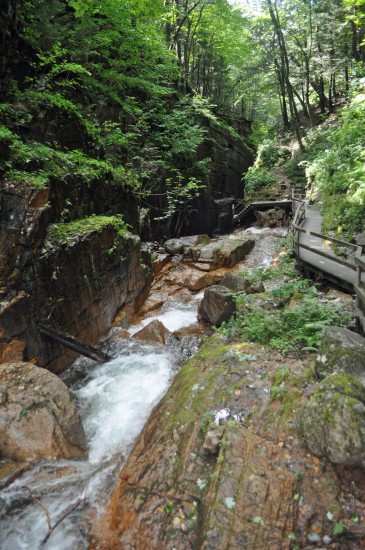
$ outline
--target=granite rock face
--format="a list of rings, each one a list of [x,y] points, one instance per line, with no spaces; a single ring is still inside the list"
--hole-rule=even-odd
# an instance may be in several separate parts
[[[299,548],[313,548],[312,540],[320,549],[329,546],[336,550],[360,548],[364,539],[365,528],[362,521],[353,521],[354,517],[361,517],[364,504],[363,468],[336,466],[311,454],[292,428],[297,408],[307,400],[305,395],[309,387],[316,383],[312,372],[296,358],[284,358],[288,376],[282,398],[274,400],[270,394],[271,384],[277,385],[277,373],[282,371],[283,357],[275,350],[242,342],[227,343],[224,339],[216,336],[205,342],[202,348],[179,372],[163,400],[154,408],[121,473],[103,517],[93,525],[89,547],[93,550],[123,548],[181,550],[192,548],[203,550],[256,550],[291,549],[294,541]],[[335,524],[342,522],[346,531],[340,536],[333,536]],[[217,427],[217,417],[223,406],[227,419]],[[245,361],[249,353],[252,361]]]
[[[330,375],[320,383],[316,392],[310,399],[298,412],[297,418],[299,429],[312,453],[317,456],[327,459],[331,462],[348,466],[357,466],[364,467],[365,463],[365,387],[350,375],[339,373]]]
[[[70,243],[62,243],[49,249],[35,259],[25,270],[23,289],[11,299],[5,300],[0,315],[0,355],[7,356],[7,350],[14,340],[24,343],[23,357],[19,356],[16,359],[35,360],[40,367],[44,367],[56,373],[61,372],[73,362],[77,355],[51,340],[41,337],[37,329],[37,323],[42,321],[56,329],[68,333],[87,344],[93,344],[108,331],[119,308],[124,305],[131,306],[121,324],[125,327],[139,304],[138,298],[143,299],[143,290],[148,288],[151,277],[151,271],[148,265],[141,263],[140,241],[137,236],[129,234],[115,246],[117,235],[113,227],[107,226],[98,232],[94,231],[80,236]]]
[[[75,404],[66,386],[57,376],[46,370],[29,363],[19,362],[17,363],[7,363],[0,366],[0,429],[1,433],[0,444],[0,452],[3,457],[20,460],[61,459],[87,459],[87,446],[84,430]]]
[[[232,207],[235,201],[243,198],[244,188],[242,181],[242,176],[253,163],[254,159],[252,151],[247,144],[245,138],[250,134],[250,125],[248,121],[243,120],[239,122],[227,121],[232,124],[232,129],[212,119],[203,117],[202,121],[207,131],[206,139],[199,149],[199,158],[210,158],[209,174],[203,181],[206,185],[199,197],[192,202],[190,211],[183,219],[177,212],[170,224],[173,234],[192,235],[203,232],[209,234],[227,234],[233,229],[233,212]]]
[[[345,328],[333,326],[326,326],[323,331],[321,347],[316,362],[316,370],[319,376],[331,373],[335,371],[348,373],[358,379],[365,386],[365,338]]]
[[[199,316],[204,319],[215,325],[220,325],[231,317],[236,310],[236,305],[230,290],[221,285],[215,285],[210,287],[205,291],[203,300],[201,302],[199,308]]]

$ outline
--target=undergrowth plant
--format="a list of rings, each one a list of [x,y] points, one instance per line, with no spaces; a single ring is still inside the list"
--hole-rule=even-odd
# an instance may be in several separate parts
[[[303,280],[296,281],[290,281],[274,290],[271,295],[289,300],[291,297],[300,298],[299,302],[288,306],[280,310],[267,311],[253,310],[252,298],[248,295],[248,308],[238,313],[217,330],[230,339],[242,339],[270,346],[284,353],[290,350],[317,351],[320,345],[323,328],[328,325],[346,326],[352,318],[352,314],[343,311],[342,306],[334,303],[322,303],[316,297],[316,289],[307,285],[309,281]]]

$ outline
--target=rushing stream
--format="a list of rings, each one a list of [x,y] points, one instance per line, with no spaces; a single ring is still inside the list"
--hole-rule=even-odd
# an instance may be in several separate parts
[[[112,487],[125,460],[136,438],[147,419],[153,406],[158,402],[168,387],[176,371],[182,350],[176,342],[166,346],[148,344],[132,339],[118,338],[117,329],[113,329],[102,342],[102,346],[114,359],[104,364],[96,364],[84,358],[78,360],[64,375],[64,379],[74,395],[82,418],[89,446],[89,459],[85,461],[74,461],[40,462],[2,491],[0,498],[0,549],[5,550],[36,549],[41,548],[57,550],[88,548],[88,528],[94,516],[103,510]],[[165,303],[161,309],[142,321],[139,325],[130,327],[129,331],[132,335],[153,319],[158,318],[172,332],[191,325],[196,321],[197,307],[203,292],[192,296],[191,301],[180,302],[173,298]],[[255,236],[256,246],[240,266],[251,268],[270,265],[279,239],[286,234],[286,229],[249,229],[235,233]],[[47,540],[49,524],[55,528]]]

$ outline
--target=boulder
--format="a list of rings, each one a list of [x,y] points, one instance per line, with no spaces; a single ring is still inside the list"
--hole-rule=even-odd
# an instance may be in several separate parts
[[[246,238],[244,239],[224,239],[220,252],[220,265],[228,267],[232,267],[244,258],[253,247],[255,243],[255,240],[251,238]]]
[[[321,376],[334,371],[344,372],[352,375],[365,385],[365,338],[345,328],[333,326],[326,326],[323,331],[321,347],[316,362],[316,373]]]
[[[244,292],[250,294],[265,292],[265,287],[261,281],[251,282],[246,279],[242,276],[238,274],[234,273],[227,273],[222,279],[220,284],[227,287],[229,289],[234,292]]]
[[[349,466],[365,466],[365,388],[360,382],[350,375],[342,373],[329,375],[320,383],[317,391],[310,399],[307,404],[300,408],[297,414],[297,425],[311,452],[318,457],[325,458],[334,463]]]
[[[283,222],[285,218],[285,210],[273,208],[265,211],[255,211],[255,215],[258,222],[264,227],[274,227],[279,224]]]
[[[193,250],[197,250],[197,247],[210,243],[211,241],[210,237],[204,234],[202,235],[194,235],[182,237],[178,239],[183,243],[184,249],[183,247],[183,252],[185,256],[189,257],[193,256]]]
[[[202,272],[192,267],[184,266],[181,270],[175,272],[165,278],[165,282],[172,285],[177,285],[181,287],[185,287],[192,291],[198,291],[208,286],[215,285],[220,282],[225,273],[224,269],[219,269],[209,272]]]
[[[156,319],[152,321],[142,329],[132,336],[137,339],[158,343],[166,345],[166,336],[169,331],[166,328],[161,321]]]
[[[200,269],[209,270],[217,269],[219,267],[232,267],[242,260],[252,248],[255,244],[255,240],[251,238],[237,239],[225,238],[221,238],[198,248],[194,248],[192,252],[193,260],[200,263],[195,265]]]
[[[203,300],[201,302],[199,308],[199,317],[204,319],[215,325],[220,325],[231,317],[236,310],[236,304],[231,292],[227,287],[220,285],[210,286],[205,292]]]
[[[69,391],[63,381],[51,372],[29,363],[21,362],[4,364],[0,366],[0,452],[3,457],[19,460],[60,459],[87,459],[87,447],[85,433],[75,404]]]
[[[179,239],[168,239],[163,245],[164,248],[167,253],[174,256],[175,255],[180,254],[183,250],[184,246],[183,242]]]

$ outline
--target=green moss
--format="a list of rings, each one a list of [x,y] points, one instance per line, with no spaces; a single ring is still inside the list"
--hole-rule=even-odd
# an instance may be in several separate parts
[[[49,184],[49,180],[48,176],[45,172],[41,170],[30,172],[23,171],[19,170],[10,170],[6,175],[5,179],[9,182],[23,185],[27,187],[31,187],[37,189],[45,189]]]
[[[319,392],[323,393],[327,391],[334,391],[339,394],[354,398],[364,403],[365,403],[365,387],[356,379],[352,376],[348,374],[344,373],[335,373],[330,375],[323,380],[319,386]]]
[[[122,216],[118,215],[114,216],[93,216],[81,219],[68,223],[60,223],[50,226],[48,232],[47,239],[50,244],[56,244],[60,242],[65,242],[70,244],[74,242],[75,237],[80,237],[93,232],[102,232],[104,228],[109,226],[116,230],[118,236],[122,238],[128,236],[128,230],[129,226],[124,222]]]
[[[218,381],[227,371],[228,364],[235,360],[227,353],[231,349],[220,336],[213,336],[206,341],[200,350],[179,372],[173,385],[166,396],[169,404],[169,415],[167,419],[167,424],[170,430],[179,425],[201,421],[206,414],[212,412],[217,406],[217,393],[219,397],[219,402],[224,401],[224,397],[230,389],[225,382],[219,383]]]
[[[278,386],[284,382],[289,378],[291,373],[290,372],[288,368],[283,364],[277,368],[273,374],[273,379],[275,387],[276,386]]]

